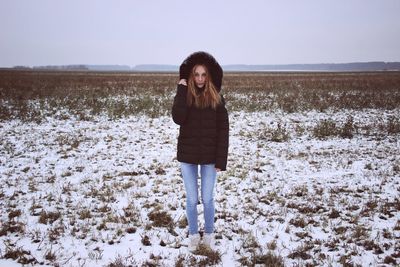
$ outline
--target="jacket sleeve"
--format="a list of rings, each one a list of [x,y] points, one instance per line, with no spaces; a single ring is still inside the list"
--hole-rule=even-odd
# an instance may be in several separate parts
[[[172,114],[173,120],[176,124],[181,125],[185,123],[188,111],[188,108],[186,103],[187,91],[187,86],[181,85],[183,84],[178,84],[177,88],[177,92],[174,98],[172,109]]]
[[[215,167],[221,169],[222,171],[226,170],[228,151],[229,141],[229,120],[227,110],[225,106],[225,100],[221,94],[221,103],[217,109],[217,139],[216,162]]]

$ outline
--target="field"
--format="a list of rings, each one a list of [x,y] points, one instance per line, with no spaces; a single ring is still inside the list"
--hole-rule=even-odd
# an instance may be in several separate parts
[[[20,71],[0,70],[0,266],[16,266],[34,264],[45,266],[290,266],[395,266],[400,264],[400,72],[330,73],[225,73],[222,92],[226,100],[230,123],[230,142],[227,171],[219,173],[216,188],[216,252],[203,249],[192,254],[187,251],[187,223],[185,217],[185,193],[176,157],[176,141],[179,127],[172,122],[170,112],[178,77],[177,73],[119,73]],[[202,206],[198,205],[202,222]]]

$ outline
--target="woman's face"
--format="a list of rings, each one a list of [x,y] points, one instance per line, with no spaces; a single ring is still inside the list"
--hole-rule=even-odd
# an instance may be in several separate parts
[[[194,81],[196,86],[200,88],[203,88],[205,85],[207,78],[207,73],[205,67],[201,65],[197,66],[196,66],[194,70]]]

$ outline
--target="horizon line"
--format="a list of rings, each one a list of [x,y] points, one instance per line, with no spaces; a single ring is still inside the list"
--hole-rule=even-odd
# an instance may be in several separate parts
[[[0,68],[6,68],[25,67],[29,68],[42,67],[64,67],[69,66],[73,67],[82,66],[120,66],[134,68],[140,66],[167,66],[174,67],[182,65],[180,64],[174,64],[152,63],[142,63],[134,65],[122,64],[96,64],[80,63],[76,64],[75,63],[71,64],[51,64],[31,65],[17,64],[10,67],[0,66]],[[221,68],[223,66],[279,66],[302,65],[330,65],[353,64],[364,64],[381,63],[387,64],[400,63],[400,61],[378,61],[353,61],[337,63],[328,62],[312,63],[265,63],[259,64],[239,63],[225,64],[221,64]]]

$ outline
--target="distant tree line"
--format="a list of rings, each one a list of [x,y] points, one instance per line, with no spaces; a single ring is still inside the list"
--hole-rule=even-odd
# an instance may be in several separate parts
[[[340,71],[348,72],[347,71],[400,71],[400,62],[382,62],[378,61],[376,62],[364,62],[342,63],[305,64],[292,64],[270,65],[251,65],[241,64],[223,65],[222,67],[224,71]],[[38,70],[42,69],[47,70],[78,70],[101,71],[168,71],[175,72],[179,70],[179,65],[148,64],[136,65],[134,68],[126,65],[87,65],[79,64],[77,65],[58,65],[36,66],[31,67],[25,66],[15,66],[14,69],[34,69]]]
[[[45,66],[36,66],[32,67],[26,66],[15,66],[12,68],[17,69],[26,69],[45,70],[89,70],[89,68],[85,65],[49,65]]]

